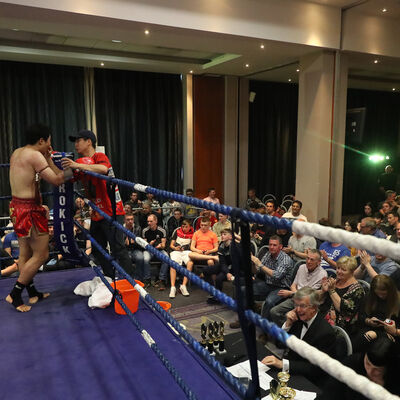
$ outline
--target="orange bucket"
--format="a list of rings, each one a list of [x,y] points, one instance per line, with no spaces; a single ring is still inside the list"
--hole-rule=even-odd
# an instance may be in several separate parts
[[[164,301],[157,301],[157,302],[164,310],[164,311],[168,312],[171,307],[171,303]]]
[[[128,280],[125,279],[121,280],[115,281],[116,287],[114,286],[114,282],[111,283],[111,286],[119,291],[122,299],[132,313],[134,313],[138,310],[139,298],[140,296],[137,290],[130,284]],[[122,315],[126,315],[127,314],[116,299],[114,303],[115,312]],[[141,281],[136,280],[134,281],[142,287],[145,286]]]

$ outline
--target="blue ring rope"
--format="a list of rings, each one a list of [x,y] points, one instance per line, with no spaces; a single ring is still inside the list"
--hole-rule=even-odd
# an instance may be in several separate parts
[[[185,330],[181,326],[169,313],[167,313],[148,293],[144,299],[148,306],[155,309],[163,316],[164,320],[168,321],[193,348],[199,354],[204,357],[211,366],[225,378],[240,394],[244,396],[246,392],[246,388],[242,385],[217,361]],[[90,234],[89,232],[74,220],[75,225],[79,227],[98,250],[118,271],[118,272],[134,286],[137,284],[132,277],[126,273],[124,269],[104,250]],[[110,285],[109,289],[111,289]]]
[[[9,162],[8,164],[0,164],[0,168],[3,168],[10,167],[10,166]]]
[[[190,197],[183,195],[142,185],[96,173],[90,171],[82,170],[81,172],[91,176],[131,188],[133,190],[137,190],[140,185],[145,192],[160,196],[166,198],[171,198],[180,202],[187,203],[198,207],[215,211],[215,212],[233,216],[233,217],[241,219],[248,222],[256,222],[260,224],[271,225],[278,229],[292,230],[293,221],[276,217],[272,217],[268,215],[264,215],[244,210],[240,208],[217,204],[198,199],[194,197]]]

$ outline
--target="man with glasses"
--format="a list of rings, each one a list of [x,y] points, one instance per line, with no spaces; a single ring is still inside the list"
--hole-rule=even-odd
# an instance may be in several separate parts
[[[307,287],[303,287],[296,292],[293,298],[295,308],[287,313],[286,321],[282,327],[286,331],[318,349],[330,355],[334,355],[335,344],[336,338],[334,330],[318,311],[320,299],[318,292],[314,289]],[[289,371],[291,375],[301,374],[317,385],[324,373],[321,369],[291,350],[289,350],[282,360],[272,355],[266,356],[262,361],[265,365],[286,371]]]
[[[301,265],[298,270],[295,278],[289,290],[282,289],[278,293],[279,296],[286,299],[271,309],[270,316],[273,322],[280,326],[283,324],[286,318],[286,314],[293,309],[294,305],[293,295],[299,290],[304,287],[310,287],[314,289],[320,289],[322,278],[327,277],[327,273],[321,266],[321,253],[316,249],[309,249],[307,254],[306,263]]]

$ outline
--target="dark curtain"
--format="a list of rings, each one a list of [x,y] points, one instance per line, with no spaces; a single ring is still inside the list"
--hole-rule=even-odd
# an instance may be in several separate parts
[[[372,91],[357,89],[348,89],[347,100],[347,109],[366,107],[365,127],[362,138],[362,143],[358,145],[353,145],[346,139],[343,186],[343,215],[361,214],[365,203],[371,200],[375,205],[382,199],[378,191],[378,178],[384,171],[384,167],[390,163],[395,169],[396,173],[399,173],[400,167],[398,149],[398,140],[400,132],[400,94],[396,93],[379,91]],[[390,156],[390,160],[374,164],[367,158],[374,153]]]
[[[105,146],[105,152],[109,157],[117,177],[123,179],[180,193],[183,187],[182,178],[183,119],[182,100],[182,83],[179,75],[138,72],[115,70],[95,69],[95,90],[98,139],[99,144]],[[125,199],[129,193],[126,189],[120,188]]]
[[[256,93],[255,101],[249,104],[249,152],[248,179],[249,187],[255,187],[259,198],[268,193],[275,194],[279,202],[285,194],[294,194],[296,174],[297,119],[298,99],[298,85],[270,82],[250,81],[249,90]]]
[[[72,150],[74,145],[67,142],[67,135],[85,126],[84,87],[84,75],[83,68],[75,67],[3,61],[0,62],[0,163],[8,163],[13,150],[25,144],[24,139],[24,131],[27,125],[38,122],[44,123],[50,126],[53,133],[52,138],[53,148],[57,150]],[[0,195],[9,195],[10,191],[8,175],[8,170],[2,168],[0,174]],[[2,215],[8,213],[7,204],[3,201],[0,205]],[[44,184],[43,190],[47,190]]]

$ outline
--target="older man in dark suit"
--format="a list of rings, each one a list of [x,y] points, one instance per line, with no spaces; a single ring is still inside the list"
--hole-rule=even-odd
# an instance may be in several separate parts
[[[317,291],[308,287],[303,287],[295,293],[293,299],[295,304],[295,308],[287,313],[287,318],[282,328],[304,341],[329,355],[334,356],[336,336],[335,332],[318,311],[319,300],[319,295]],[[314,383],[318,383],[323,373],[321,369],[291,350],[289,350],[288,354],[281,360],[272,355],[265,357],[262,361],[265,365],[272,366],[281,369],[288,370],[292,375],[300,374],[304,376]]]

